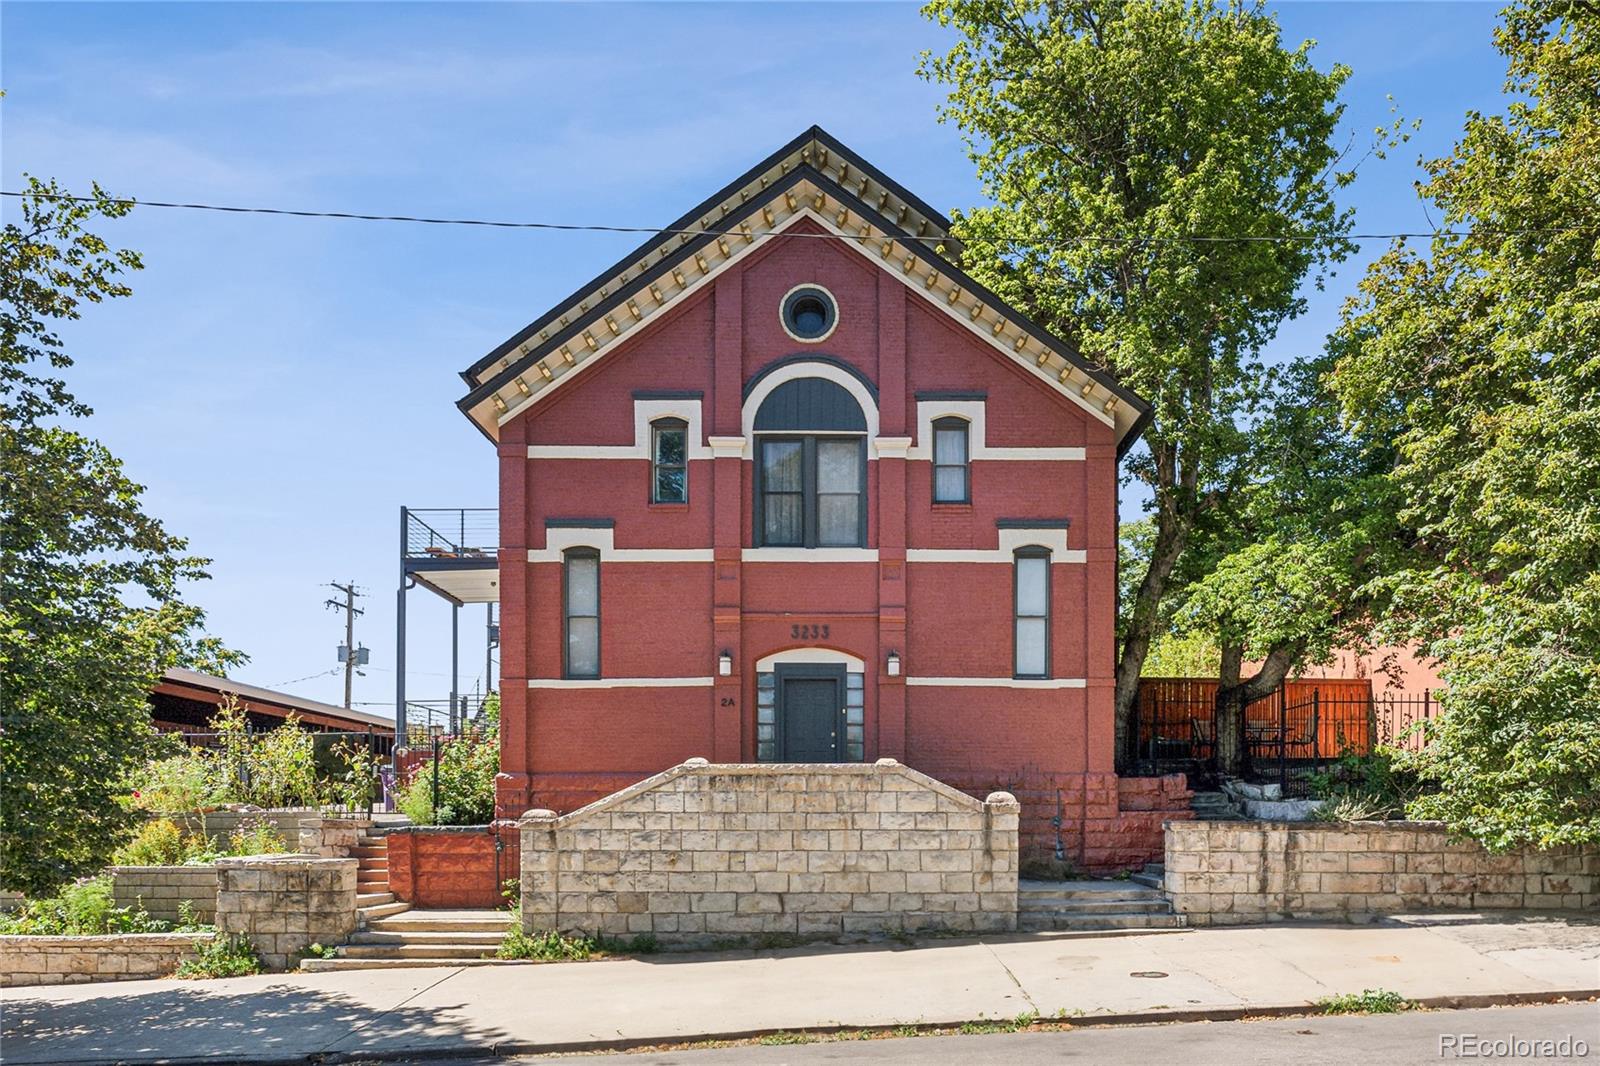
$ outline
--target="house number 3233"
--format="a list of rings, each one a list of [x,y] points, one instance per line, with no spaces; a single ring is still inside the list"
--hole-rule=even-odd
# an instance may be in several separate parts
[[[791,629],[791,639],[827,639],[829,635],[829,624],[792,624]]]

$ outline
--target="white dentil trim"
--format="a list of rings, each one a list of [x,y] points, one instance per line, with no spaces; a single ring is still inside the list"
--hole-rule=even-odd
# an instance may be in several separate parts
[[[865,672],[865,660],[848,653],[820,647],[798,647],[772,653],[756,661],[755,668],[757,672],[766,672],[772,670],[777,664],[816,664],[845,665],[850,672]]]
[[[686,459],[692,460],[713,458],[713,451],[702,442],[702,401],[698,398],[634,400],[634,443],[630,445],[529,445],[528,452],[529,459],[597,459],[650,460],[651,423],[658,419],[670,417],[680,418],[688,424]]]

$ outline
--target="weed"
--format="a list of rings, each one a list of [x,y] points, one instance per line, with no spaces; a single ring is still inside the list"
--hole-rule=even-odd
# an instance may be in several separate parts
[[[805,1044],[814,1042],[818,1039],[810,1033],[780,1031],[759,1037],[758,1043],[764,1045],[788,1045]]]
[[[195,957],[180,964],[173,976],[182,979],[202,979],[246,976],[262,972],[260,959],[248,938],[242,935],[217,935],[212,940],[199,946]]]
[[[523,931],[519,921],[509,929],[496,953],[497,957],[504,959],[521,959],[543,961],[581,961],[593,957],[601,947],[594,938],[583,936],[569,937],[553,930],[530,933]]]
[[[1377,989],[1367,989],[1358,994],[1346,994],[1326,997],[1315,1002],[1324,1014],[1391,1014],[1413,1009],[1415,1004],[1393,991]]]
[[[302,950],[300,954],[307,958],[314,958],[331,959],[337,957],[337,948],[332,945],[324,945],[320,943],[312,943]]]
[[[167,932],[171,929],[170,923],[151,917],[138,902],[129,907],[117,907],[112,894],[111,881],[107,876],[81,880],[64,886],[52,897],[27,901],[17,912],[0,917],[0,934],[75,936],[127,933]]]

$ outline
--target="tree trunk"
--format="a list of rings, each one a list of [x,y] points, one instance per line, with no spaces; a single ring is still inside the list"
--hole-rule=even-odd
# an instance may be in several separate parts
[[[1139,678],[1159,621],[1161,604],[1171,575],[1187,544],[1191,522],[1171,501],[1168,493],[1169,502],[1157,507],[1156,535],[1148,568],[1135,597],[1115,672],[1114,719],[1115,766],[1121,771],[1135,756],[1136,735],[1135,724]],[[1165,480],[1175,461],[1175,454],[1169,453],[1157,461],[1158,476]]]
[[[1238,776],[1245,767],[1246,757],[1245,732],[1245,711],[1248,704],[1269,694],[1281,684],[1305,650],[1302,642],[1291,645],[1279,645],[1270,649],[1259,670],[1249,679],[1241,680],[1242,649],[1224,644],[1222,670],[1215,702],[1217,772],[1222,777]],[[1230,653],[1232,658],[1230,675]]]

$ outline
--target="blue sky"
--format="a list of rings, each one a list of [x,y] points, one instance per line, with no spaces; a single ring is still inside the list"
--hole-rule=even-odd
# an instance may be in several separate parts
[[[17,189],[23,171],[145,199],[646,226],[665,223],[815,121],[938,208],[972,205],[979,193],[956,131],[935,121],[941,92],[913,75],[919,51],[948,45],[912,4],[8,4],[0,12],[0,185]],[[327,581],[353,579],[370,593],[357,636],[374,650],[356,701],[392,702],[398,507],[495,505],[494,451],[453,406],[464,389],[456,373],[634,245],[629,237],[232,216],[144,208],[101,233],[145,256],[133,298],[94,308],[68,331],[76,393],[97,408],[89,426],[148,488],[148,508],[213,562],[211,580],[192,589],[217,635],[253,656],[240,679],[338,703],[342,682],[333,659],[343,623],[322,607]],[[1498,11],[1492,4],[1291,3],[1278,8],[1286,39],[1316,38],[1317,65],[1350,64],[1346,122],[1355,131],[1386,123],[1391,93],[1405,115],[1423,119],[1422,132],[1385,162],[1369,162],[1346,197],[1362,230],[1425,229],[1429,223],[1412,191],[1417,157],[1446,153],[1468,109],[1498,110],[1504,69],[1490,42]],[[449,691],[448,606],[424,591],[411,592],[410,695],[428,699]],[[1365,261],[1382,249],[1369,244],[1279,337],[1269,354],[1286,358],[1319,346]],[[463,689],[482,679],[481,607],[463,612]]]

